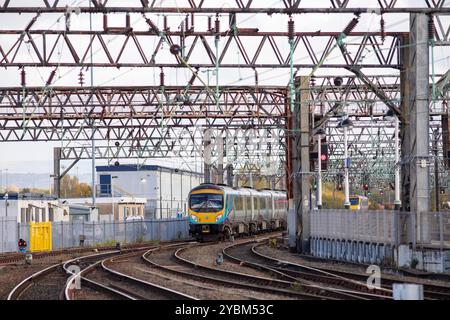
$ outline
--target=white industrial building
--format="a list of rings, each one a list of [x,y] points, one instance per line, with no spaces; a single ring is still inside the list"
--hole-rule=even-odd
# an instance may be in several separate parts
[[[96,199],[96,205],[95,210],[92,205],[92,197],[87,198],[71,198],[63,199],[62,201],[68,204],[70,211],[70,219],[73,220],[96,221],[122,221],[137,217],[144,218],[146,198],[128,197],[101,197]]]
[[[65,221],[69,221],[69,211],[67,206],[61,204],[56,198],[46,195],[36,194],[0,193],[0,217],[16,217],[18,223]]]
[[[149,219],[154,218],[166,218],[175,217],[181,213],[185,213],[187,209],[187,200],[190,190],[203,182],[203,175],[199,173],[153,165],[147,165],[139,166],[131,164],[129,165],[105,166],[96,166],[98,184],[97,193],[100,200],[103,197],[133,197],[146,198],[145,211],[145,218]]]

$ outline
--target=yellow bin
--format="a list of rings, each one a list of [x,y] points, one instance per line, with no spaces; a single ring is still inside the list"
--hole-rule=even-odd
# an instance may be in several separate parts
[[[51,222],[30,222],[30,252],[43,251],[52,251],[52,226]]]

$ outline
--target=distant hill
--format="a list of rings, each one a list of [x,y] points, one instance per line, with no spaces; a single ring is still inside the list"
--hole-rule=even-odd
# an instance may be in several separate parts
[[[50,177],[50,173],[8,173],[8,185],[14,185],[20,188],[30,188],[49,189],[50,183],[53,183],[53,179]],[[80,175],[79,177],[80,181],[84,182],[90,181],[90,175],[88,174],[86,175]],[[3,173],[0,179],[0,188],[5,186],[6,181],[5,173]]]

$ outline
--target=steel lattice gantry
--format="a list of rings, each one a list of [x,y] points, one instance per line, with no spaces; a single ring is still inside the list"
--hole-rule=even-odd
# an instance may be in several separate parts
[[[173,6],[142,0],[129,1],[126,8],[117,6],[117,1],[89,1],[89,5],[73,6],[74,1],[50,0],[36,1],[36,6],[22,7],[20,1],[4,0],[0,2],[0,16],[4,22],[0,28],[0,68],[8,78],[13,70],[22,77],[10,77],[16,84],[0,86],[0,141],[62,141],[61,159],[76,160],[92,158],[91,143],[96,140],[95,157],[103,159],[140,158],[177,158],[210,157],[214,168],[233,165],[236,175],[251,171],[282,177],[287,170],[287,184],[297,177],[291,170],[289,147],[299,131],[289,125],[292,118],[292,93],[289,89],[289,81],[300,75],[309,77],[308,94],[302,94],[302,103],[307,103],[311,120],[310,144],[316,126],[323,125],[327,133],[330,155],[328,178],[331,182],[342,168],[343,152],[342,134],[335,128],[343,113],[349,115],[356,124],[349,136],[349,152],[353,160],[352,180],[356,185],[364,172],[370,172],[379,186],[391,180],[394,168],[392,125],[382,118],[389,108],[403,113],[405,109],[405,76],[405,39],[409,39],[410,26],[384,29],[383,17],[412,13],[430,17],[429,30],[433,37],[432,48],[446,48],[450,35],[450,5],[444,0],[424,0],[409,8],[401,1],[374,0],[371,8],[362,8],[357,0],[329,0],[312,7],[308,1],[284,0],[274,3],[259,1],[215,1],[191,0],[179,1]],[[443,81],[442,94],[427,101],[430,117],[429,136],[438,132],[438,157],[444,162],[445,133],[441,126],[448,113],[447,70],[441,67],[428,78],[431,92],[439,79]],[[159,81],[140,83],[142,73],[129,85],[110,85],[108,80],[115,80],[117,71],[159,73]],[[346,17],[344,22],[322,26],[320,30],[306,30],[299,20],[311,14]],[[69,73],[74,70],[85,75],[94,70],[105,78],[106,85],[74,86],[78,79]],[[356,16],[376,16],[377,23],[354,31]],[[29,75],[42,71],[38,85],[28,84]],[[206,156],[205,134],[214,146]],[[286,28],[290,19],[302,27]],[[211,69],[216,72],[214,81],[208,82]],[[179,71],[184,71],[187,80],[178,80]],[[56,28],[47,21],[61,22]],[[21,23],[16,23],[17,13],[21,14]],[[338,86],[334,81],[337,76],[342,80]],[[409,143],[407,134],[401,141]],[[403,148],[406,155],[413,149]],[[445,54],[436,61],[445,61]],[[94,22],[89,29],[89,18]]]

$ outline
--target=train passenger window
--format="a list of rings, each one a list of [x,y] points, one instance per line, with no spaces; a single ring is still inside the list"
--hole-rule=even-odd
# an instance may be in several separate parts
[[[247,211],[251,211],[252,209],[252,200],[250,196],[246,197],[246,207]]]
[[[238,195],[234,197],[235,201],[235,209],[239,211],[243,210],[243,200],[242,196]]]
[[[265,210],[266,208],[266,201],[265,197],[262,197],[258,200],[260,200],[260,208],[261,210]]]

